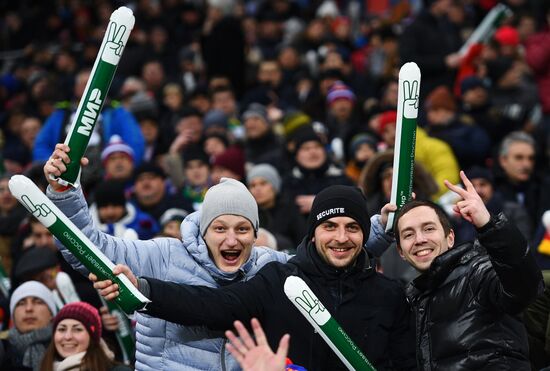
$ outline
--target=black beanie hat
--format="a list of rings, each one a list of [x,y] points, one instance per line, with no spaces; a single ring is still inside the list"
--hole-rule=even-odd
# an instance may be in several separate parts
[[[15,280],[20,281],[30,278],[30,276],[38,273],[48,268],[55,267],[59,262],[56,253],[48,248],[42,247],[31,247],[24,252],[15,265],[13,275]]]
[[[96,187],[95,194],[95,201],[98,208],[111,205],[116,206],[125,206],[126,202],[124,187],[124,184],[121,182],[112,180],[108,180],[101,183]]]
[[[209,160],[208,156],[204,151],[199,145],[193,144],[184,150],[182,155],[184,168],[186,165],[187,167],[188,162],[195,160],[199,160],[204,163],[208,165],[209,165]]]
[[[313,239],[315,228],[326,220],[335,217],[345,216],[354,219],[360,226],[363,232],[363,246],[368,239],[370,231],[370,221],[367,211],[367,203],[366,198],[360,189],[353,186],[335,185],[326,188],[316,195],[313,203],[308,222],[308,239]]]
[[[137,178],[143,174],[148,173],[154,175],[155,175],[164,179],[166,178],[166,175],[163,169],[159,166],[153,163],[148,162],[144,162],[136,168],[135,168],[133,176],[134,177],[134,181],[138,179]]]
[[[294,141],[295,145],[294,152],[296,155],[301,146],[307,142],[312,141],[318,142],[322,145],[325,145],[320,137],[310,125],[299,128],[292,136],[292,140]]]

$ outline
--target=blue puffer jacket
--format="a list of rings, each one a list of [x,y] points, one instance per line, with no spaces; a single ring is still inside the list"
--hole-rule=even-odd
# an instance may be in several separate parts
[[[140,164],[143,158],[145,150],[145,142],[139,124],[132,114],[121,106],[115,108],[105,107],[101,113],[102,120],[101,129],[103,147],[108,143],[110,138],[115,134],[120,136],[124,142],[130,146],[134,152],[134,162],[136,166]],[[57,109],[47,118],[36,138],[33,151],[33,161],[46,161],[55,149],[55,145],[60,142],[62,135],[63,124],[67,111],[63,109]]]
[[[131,239],[147,240],[153,238],[160,230],[158,223],[152,216],[140,210],[130,202],[126,202],[125,208],[126,210],[126,215],[121,218],[117,223],[103,224],[99,219],[99,214],[97,204],[90,205],[89,209],[92,218],[95,224],[101,231],[113,236],[124,238],[127,238],[133,234],[125,234],[125,231],[129,229],[133,230],[138,235]]]
[[[147,241],[136,240],[132,241],[115,238],[99,231],[95,226],[90,216],[86,202],[80,189],[73,189],[63,192],[53,192],[49,186],[46,194],[96,246],[110,259],[114,262],[128,265],[137,276],[146,276],[179,283],[216,287],[237,279],[249,279],[266,264],[273,261],[285,262],[289,259],[288,255],[265,248],[254,247],[249,260],[235,273],[226,273],[219,270],[208,256],[208,251],[204,241],[199,232],[200,213],[196,212],[187,216],[181,226],[183,242],[172,238],[159,238]],[[211,331],[204,327],[185,327],[141,314],[136,312],[136,370],[240,370],[237,363],[225,350],[225,339],[223,333]],[[367,249],[378,254],[390,245],[377,216],[371,217],[371,229]],[[64,246],[57,243],[67,261],[84,274],[88,274],[85,269]],[[166,298],[166,300],[185,300],[185,298]]]

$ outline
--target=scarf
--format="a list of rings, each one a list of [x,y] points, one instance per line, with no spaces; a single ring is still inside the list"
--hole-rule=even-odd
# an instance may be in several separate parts
[[[53,367],[53,371],[60,371],[79,370],[81,365],[82,360],[86,353],[86,351],[77,353],[70,356],[61,361],[55,361]]]
[[[46,348],[52,337],[52,328],[50,323],[48,326],[22,334],[15,327],[9,330],[9,344],[14,347],[16,354],[21,357],[23,366],[31,368],[36,371],[39,370],[41,361]]]
[[[53,365],[53,371],[61,371],[80,370],[83,358],[86,354],[86,351],[82,352],[71,355],[60,361],[55,361]],[[99,343],[102,350],[105,354],[109,360],[114,361],[114,354],[109,348],[105,341],[101,338]]]

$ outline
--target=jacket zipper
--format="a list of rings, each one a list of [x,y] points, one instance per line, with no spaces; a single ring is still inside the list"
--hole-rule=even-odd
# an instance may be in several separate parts
[[[227,339],[223,339],[222,344],[222,346],[220,354],[221,358],[220,357],[221,365],[221,369],[222,371],[226,371],[225,356],[225,344],[226,346]]]

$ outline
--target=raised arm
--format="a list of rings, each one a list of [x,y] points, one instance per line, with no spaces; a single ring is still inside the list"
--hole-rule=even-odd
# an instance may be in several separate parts
[[[182,325],[189,326],[204,325],[214,330],[226,330],[231,328],[235,320],[249,321],[253,318],[263,318],[263,309],[264,295],[269,295],[273,287],[262,273],[263,269],[253,278],[246,282],[240,282],[219,288],[213,288],[181,284],[144,277],[137,278],[127,266],[117,265],[113,270],[114,275],[125,274],[134,285],[151,301],[144,310],[144,314]],[[118,285],[113,283],[109,280],[95,282],[94,286],[105,299],[112,300],[118,296]],[[92,281],[96,280],[95,275],[89,275]]]
[[[366,244],[366,250],[376,257],[380,257],[395,240],[393,237],[385,232],[389,212],[394,211],[397,209],[396,205],[387,203],[381,210],[381,215],[376,214],[371,217],[371,226],[368,240]]]
[[[481,300],[487,300],[494,306],[504,312],[514,314],[519,312],[533,300],[534,300],[544,287],[542,275],[529,248],[528,243],[519,231],[502,213],[496,216],[491,216],[477,192],[462,170],[460,175],[465,187],[465,190],[455,186],[446,181],[446,186],[462,198],[454,207],[454,211],[475,226],[478,232],[478,240],[486,250],[491,260],[491,266],[482,264],[479,268],[481,274],[477,274]],[[494,268],[495,275],[490,267]]]
[[[44,173],[49,184],[46,194],[52,201],[96,246],[103,253],[114,262],[129,265],[137,274],[155,277],[162,277],[170,257],[170,248],[169,239],[157,239],[148,241],[126,240],[108,235],[97,229],[89,213],[88,206],[80,188],[65,187],[50,178],[50,174],[58,178],[66,169],[65,164],[69,162],[68,153],[70,149],[66,144],[57,144],[56,148],[44,166]],[[86,270],[64,245],[57,242],[58,247],[68,262],[82,273],[87,274]],[[87,165],[88,159],[82,158],[82,166]]]

